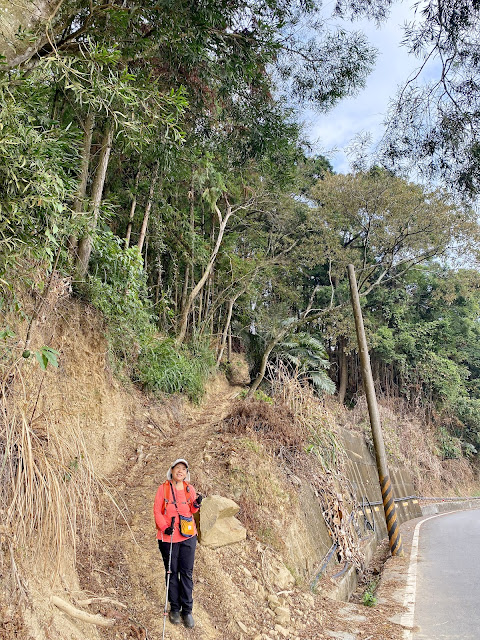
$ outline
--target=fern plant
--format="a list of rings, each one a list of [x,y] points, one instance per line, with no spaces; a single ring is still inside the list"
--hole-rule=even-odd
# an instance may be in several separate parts
[[[330,365],[326,351],[323,342],[308,332],[300,332],[291,335],[288,339],[278,344],[274,350],[273,355],[277,360],[281,360],[286,366],[295,371],[300,379],[307,380],[312,384],[319,395],[326,394],[333,394],[335,391],[335,384],[328,375],[327,371]]]

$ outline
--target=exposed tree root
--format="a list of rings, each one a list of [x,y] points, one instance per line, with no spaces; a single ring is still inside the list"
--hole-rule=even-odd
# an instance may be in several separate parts
[[[51,596],[51,602],[58,608],[68,615],[79,620],[102,627],[112,627],[115,623],[115,619],[106,618],[98,614],[91,614],[75,607],[57,596]]]

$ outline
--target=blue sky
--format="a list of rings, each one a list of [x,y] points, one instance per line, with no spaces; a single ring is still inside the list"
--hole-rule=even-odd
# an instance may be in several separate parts
[[[419,60],[409,54],[406,47],[401,46],[404,22],[413,20],[412,0],[393,4],[389,20],[377,30],[373,23],[366,20],[354,22],[351,28],[365,32],[371,44],[378,49],[377,61],[374,70],[367,79],[366,88],[355,97],[344,100],[334,109],[325,115],[308,112],[303,114],[309,139],[315,144],[315,151],[325,154],[332,163],[336,172],[345,173],[349,171],[349,162],[344,150],[357,134],[366,133],[370,134],[373,144],[377,143],[382,137],[384,130],[383,122],[391,99],[395,97],[399,87],[419,65]]]

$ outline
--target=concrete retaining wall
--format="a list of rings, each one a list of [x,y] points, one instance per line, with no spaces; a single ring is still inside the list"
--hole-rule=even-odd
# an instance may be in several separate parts
[[[293,568],[295,574],[308,580],[317,570],[332,544],[324,518],[320,502],[309,485],[301,484],[298,488],[298,496],[299,500],[298,509],[299,516],[292,525],[283,532],[285,546],[288,551],[288,565]]]
[[[441,502],[425,504],[421,507],[422,515],[427,516],[456,511],[461,510],[476,509],[480,509],[480,497],[479,499],[457,500],[446,500]]]
[[[340,434],[348,457],[347,466],[347,473],[358,504],[368,500],[372,506],[371,510],[367,507],[365,512],[369,515],[373,512],[377,537],[381,539],[387,535],[379,479],[374,456],[363,437],[357,434],[343,429]],[[421,509],[417,499],[412,497],[414,493],[413,483],[409,474],[403,469],[390,466],[389,470],[394,495],[396,499],[397,516],[399,523],[422,516]]]
[[[375,527],[375,533],[366,541],[364,551],[367,564],[375,551],[378,541],[387,536],[387,532],[378,475],[375,458],[362,436],[343,429],[340,434],[347,454],[347,475],[357,502],[365,505],[365,514],[370,521],[373,516]],[[397,518],[399,523],[422,516],[422,510],[418,501],[414,496],[414,489],[411,477],[404,469],[390,466],[389,470],[394,496],[396,500]],[[327,595],[333,599],[347,601],[358,585],[357,573],[354,567],[350,566],[343,574],[333,581],[333,585]]]
[[[323,516],[321,506],[311,487],[299,482],[298,492],[300,515],[299,521],[284,532],[285,541],[289,556],[288,561],[295,573],[309,580],[314,577],[332,544]],[[347,456],[347,475],[357,503],[364,504],[365,515],[370,521],[374,520],[375,532],[369,539],[364,541],[364,551],[367,562],[371,559],[378,541],[387,535],[378,474],[375,459],[362,436],[343,429],[340,434]],[[414,493],[412,481],[408,473],[404,469],[390,468],[391,479],[395,498],[406,498],[396,502],[399,523],[422,515],[418,500],[412,497]],[[355,569],[350,566],[334,583],[329,596],[337,599],[346,600],[357,587],[357,578]],[[360,510],[357,520],[361,525],[362,515]],[[337,563],[334,553],[331,563]]]

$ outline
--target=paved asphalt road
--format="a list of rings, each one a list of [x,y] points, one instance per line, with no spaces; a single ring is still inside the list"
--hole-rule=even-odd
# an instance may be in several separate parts
[[[418,631],[414,633],[414,640],[480,640],[480,508],[470,511],[456,512],[426,521],[421,525],[419,542],[414,622]]]

